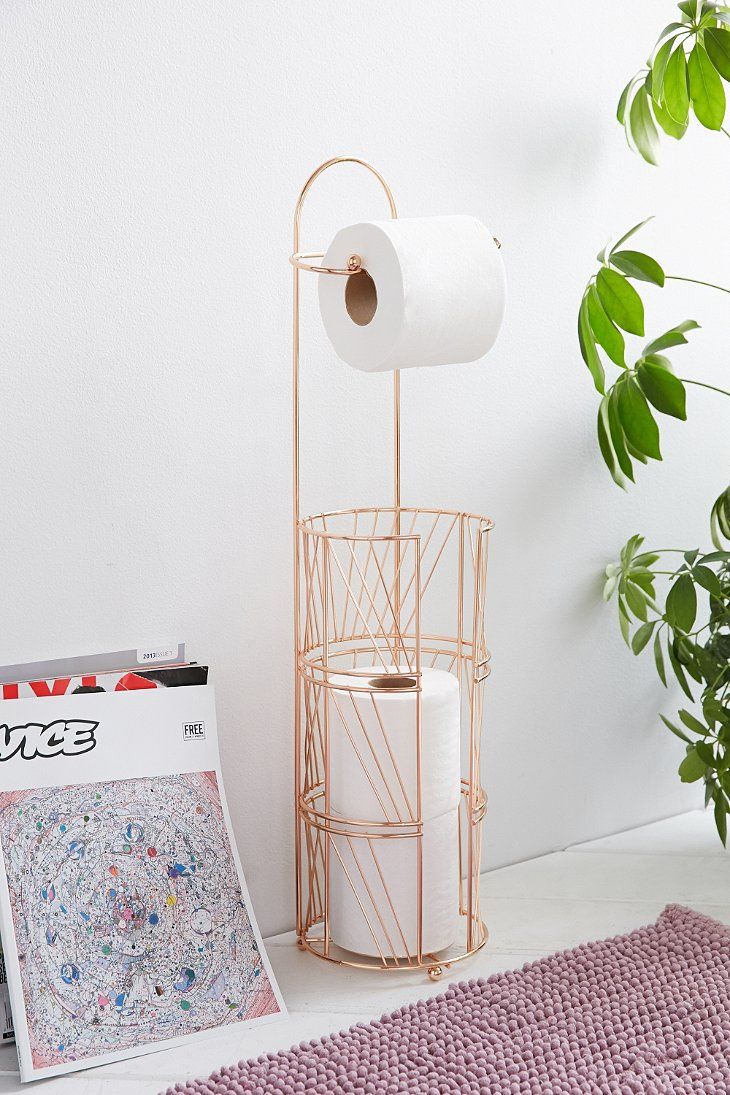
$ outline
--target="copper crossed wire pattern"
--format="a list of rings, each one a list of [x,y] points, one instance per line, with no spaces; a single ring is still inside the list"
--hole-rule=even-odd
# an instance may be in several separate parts
[[[431,512],[435,514],[430,526],[424,533],[418,533],[421,538],[421,559],[425,557],[432,538],[442,517],[452,517],[451,522],[436,554],[427,578],[422,587],[420,596],[423,598],[432,578],[442,554],[461,515],[447,511],[430,511],[417,508],[413,510],[403,509],[402,513],[413,512],[409,531],[405,535],[406,540],[412,536],[419,515]],[[367,576],[371,559],[375,561],[376,566],[380,569],[374,549],[374,545],[370,541],[364,570],[360,569],[356,562],[352,544],[348,545],[352,554],[347,582],[349,587],[353,562],[357,569],[360,579],[360,597],[367,589]],[[389,590],[383,586],[389,605],[394,595],[396,585],[401,574],[403,559],[398,564]],[[414,573],[412,573],[405,591],[401,591],[401,608],[413,585]],[[402,630],[406,633],[416,613],[414,607]],[[371,599],[370,606],[363,621],[366,626],[375,607]],[[394,541],[387,540],[383,566],[387,561],[387,556]],[[357,611],[358,598],[350,586],[351,600]],[[384,511],[376,511],[371,535],[374,536],[377,523],[377,514]],[[342,630],[343,634],[349,600],[346,600]],[[357,519],[361,511],[354,511]],[[357,538],[357,527],[352,535]],[[472,542],[472,557],[474,551]],[[387,509],[386,513],[393,512]]]
[[[309,790],[321,785],[322,757],[326,750],[320,712],[321,703],[330,702],[340,728],[384,816],[370,825],[397,828],[401,821],[417,823],[417,813],[411,804],[378,702],[379,697],[363,677],[339,680],[331,661],[350,659],[392,670],[399,648],[412,667],[416,637],[393,620],[394,569],[398,569],[403,589],[410,590],[414,585],[413,565],[404,553],[386,570],[390,540],[362,535],[363,511],[351,514],[352,536],[334,529],[332,514],[326,522],[329,537],[303,530],[303,540],[323,542],[324,561],[316,546],[308,544],[301,553],[305,570],[305,594],[313,620],[304,633],[320,636],[322,615],[338,622],[331,629],[326,665],[321,662],[314,643],[307,663],[324,674],[316,685],[312,681],[305,692],[305,748],[314,759],[306,767]],[[329,821],[320,813],[321,820],[312,826],[330,849],[377,951],[377,958],[368,962],[353,962],[350,956],[332,955],[322,939],[310,934],[310,929],[323,918],[312,914],[321,908],[322,845],[317,839],[305,841],[310,866],[306,910],[306,948],[349,964],[396,968],[408,967],[430,961],[426,955],[420,959],[411,952],[376,849],[382,833],[368,831],[367,822],[341,818]],[[450,671],[461,660],[470,714],[470,731],[475,731],[481,722],[482,688],[473,669],[485,657],[483,595],[486,572],[486,537],[491,523],[458,513],[439,512],[430,516],[415,545],[422,560],[425,546],[433,545],[424,584],[419,586],[417,604],[422,603],[424,589],[435,577],[454,529],[463,530],[469,562],[459,582],[462,599],[469,573],[474,587],[474,611],[463,620],[471,622],[471,636],[437,637],[435,645],[425,644],[432,666],[441,658]],[[470,777],[459,814],[458,842],[459,872],[459,908],[467,923],[467,953],[483,944],[487,936],[480,919],[478,885],[483,797]],[[377,874],[378,890],[368,878],[356,847],[365,839]],[[362,716],[361,700],[370,703],[385,751],[376,743]],[[470,732],[470,771],[478,780],[479,734]],[[464,891],[464,829],[466,825],[467,895]],[[349,867],[336,843],[341,838],[350,855]],[[413,533],[419,513],[411,513],[408,531]],[[447,524],[446,534],[434,538],[440,521]],[[327,604],[315,604],[321,592],[327,597]],[[367,527],[379,529],[376,516]],[[360,550],[368,552],[364,562],[358,554]],[[412,830],[399,839],[413,839]],[[391,916],[396,935],[387,925]]]
[[[359,614],[362,622],[367,628],[377,656],[384,666],[382,655],[375,640],[376,635],[382,634],[388,649],[388,655],[392,657],[394,647],[398,647],[405,652],[408,648],[404,638],[417,611],[413,609],[404,627],[396,625],[389,630],[393,633],[393,646],[388,641],[388,631],[385,615],[377,611],[376,604],[378,585],[382,586],[390,616],[394,616],[392,600],[396,582],[403,567],[403,557],[399,562],[396,574],[389,588],[385,584],[383,570],[391,544],[389,540],[382,563],[378,558],[377,551],[371,542],[368,546],[368,553],[364,568],[357,563],[354,546],[348,542],[350,557],[347,576],[343,575],[348,595],[343,600],[343,623],[335,632],[335,640],[343,634],[349,606],[352,602],[354,614]],[[451,522],[431,564],[430,570],[421,592],[421,601],[433,576],[440,559],[460,516],[437,512],[422,542],[421,554],[423,558],[442,516],[451,516]],[[381,580],[372,592],[368,586],[367,575],[371,561],[375,562]],[[352,581],[353,565],[357,571],[360,581],[360,587],[357,591]],[[410,536],[415,525],[415,521],[420,511],[416,509],[413,513],[410,529],[406,536]],[[360,609],[359,602],[363,593],[367,594],[367,603],[364,609]],[[369,626],[369,622],[374,613],[378,625],[374,632]],[[413,584],[413,574],[410,576],[403,598],[407,596]],[[436,661],[439,651],[433,651],[432,666]],[[453,668],[456,658],[452,657],[449,670]],[[472,558],[474,550],[469,527]],[[342,566],[336,557],[337,565],[342,573]],[[311,582],[307,581],[308,590],[311,594]],[[360,517],[357,511],[355,521]]]

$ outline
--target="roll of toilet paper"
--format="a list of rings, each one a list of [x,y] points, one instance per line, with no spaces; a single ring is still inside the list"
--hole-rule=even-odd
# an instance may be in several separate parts
[[[364,686],[389,675],[375,667],[354,676],[334,675],[331,682],[335,687],[330,692],[329,735],[330,763],[330,803],[333,810],[346,818],[374,821],[407,821],[418,817],[417,778],[416,692],[414,688],[357,692],[355,686]],[[439,816],[458,806],[460,793],[460,695],[457,677],[443,670],[423,668],[421,682],[421,816],[426,819]],[[407,674],[407,667],[398,667],[390,671]]]
[[[330,931],[333,942],[349,951],[364,955],[404,957],[417,954],[417,840],[413,838],[379,838],[375,835],[370,838],[333,837],[334,850],[330,858]],[[425,953],[447,949],[455,940],[458,922],[458,808],[423,823],[423,927],[422,946]],[[374,828],[371,832],[376,834],[385,830]]]
[[[325,330],[338,356],[353,367],[369,372],[474,361],[486,354],[495,341],[502,322],[505,303],[505,274],[501,255],[490,231],[472,216],[453,215],[363,222],[339,230],[323,258],[323,265],[346,269],[350,255],[360,256],[362,271],[350,277],[319,275],[319,304]]]

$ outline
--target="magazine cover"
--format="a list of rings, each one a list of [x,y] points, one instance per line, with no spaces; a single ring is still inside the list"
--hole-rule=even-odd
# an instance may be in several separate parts
[[[286,1011],[259,935],[232,835],[220,771],[213,690],[208,686],[71,694],[55,701],[21,698],[0,708],[0,921],[22,1081],[55,1075],[190,1041],[211,1028],[271,1020]]]
[[[52,678],[32,678],[0,684],[0,698],[7,700],[28,697],[46,698],[63,696],[80,692],[129,691],[145,688],[178,687],[206,684],[208,680],[208,667],[195,664],[169,666],[165,665],[153,668],[137,668],[120,670],[113,673],[87,672],[77,676],[68,675]]]
[[[22,681],[49,679],[84,675],[88,673],[111,673],[127,668],[145,668],[162,664],[186,664],[186,643],[166,643],[159,645],[110,652],[106,652],[28,663],[0,666],[0,684]]]

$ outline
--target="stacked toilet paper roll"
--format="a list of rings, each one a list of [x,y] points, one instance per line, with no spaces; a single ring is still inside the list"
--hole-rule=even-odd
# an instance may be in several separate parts
[[[407,667],[399,667],[388,674],[376,667],[355,677],[337,675],[332,678],[330,717],[330,804],[336,812],[349,818],[377,821],[407,821],[417,816],[417,771],[416,688],[372,690],[371,682],[397,673],[409,679]],[[443,670],[423,668],[421,680],[421,794],[422,814],[425,819],[436,817],[458,807],[460,792],[460,718],[459,685],[455,676]]]
[[[334,676],[330,700],[330,800],[332,813],[344,819],[368,821],[367,837],[335,837],[330,880],[330,928],[333,941],[351,952],[374,956],[415,954],[417,946],[417,841],[413,836],[393,837],[393,831],[382,826],[383,821],[407,823],[418,817],[416,694],[413,688],[355,691],[357,685],[368,688],[384,674],[373,668],[360,677]],[[460,798],[460,705],[458,680],[443,670],[423,669],[421,683],[421,779],[423,910],[423,951],[442,951],[454,941],[458,920],[458,810]],[[407,675],[406,667],[391,671]]]
[[[356,254],[361,261],[361,271],[349,277],[319,276],[319,304],[325,330],[339,358],[362,371],[381,371],[475,361],[491,350],[501,326],[505,304],[505,271],[498,247],[489,229],[474,217],[457,215],[365,222],[340,229],[324,256],[325,267],[347,268],[350,257]]]
[[[370,840],[333,837],[336,852],[331,858],[330,905],[330,928],[332,940],[346,950],[373,957],[414,957],[417,952],[418,895],[417,878],[417,841],[412,838],[392,838],[376,835],[387,831],[375,826]],[[458,921],[458,810],[454,809],[439,817],[423,821],[423,903],[422,948],[424,953],[446,950],[455,940]]]

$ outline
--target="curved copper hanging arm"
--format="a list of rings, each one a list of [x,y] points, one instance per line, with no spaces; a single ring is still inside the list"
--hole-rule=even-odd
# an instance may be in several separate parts
[[[391,189],[379,171],[369,163],[356,157],[343,156],[332,158],[318,166],[308,178],[301,190],[295,207],[293,241],[294,250],[289,260],[294,268],[293,362],[294,470],[294,517],[296,526],[300,518],[299,505],[299,344],[299,269],[315,273],[350,276],[361,271],[361,260],[359,255],[351,255],[346,268],[323,266],[309,260],[324,258],[324,252],[300,252],[301,219],[304,202],[315,181],[327,170],[338,164],[352,164],[362,167],[376,178],[385,193],[391,217],[398,218],[397,209]],[[400,479],[400,382],[399,371],[394,371],[394,505],[399,509],[401,502]]]

